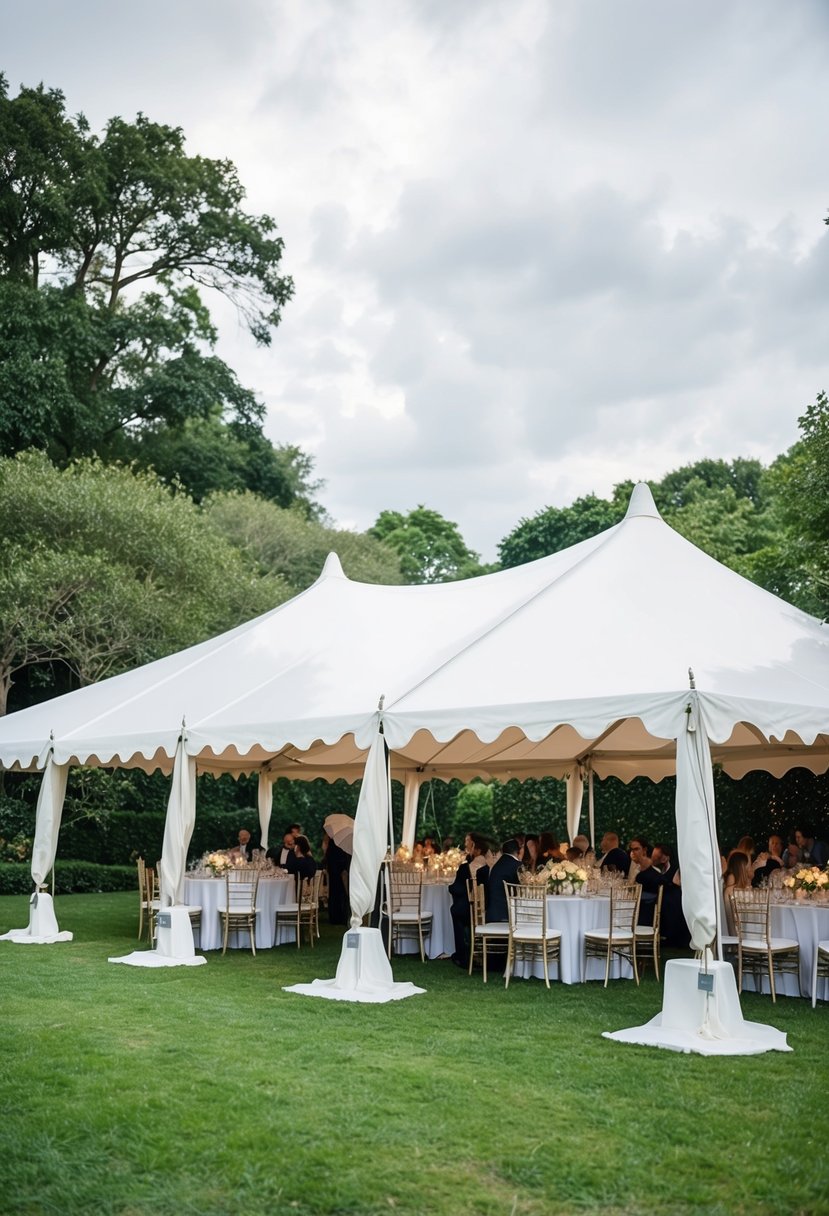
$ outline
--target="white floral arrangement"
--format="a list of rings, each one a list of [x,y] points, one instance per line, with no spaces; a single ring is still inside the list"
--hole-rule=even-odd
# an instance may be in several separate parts
[[[783,885],[792,890],[803,890],[809,893],[829,891],[829,873],[817,866],[813,866],[799,869],[795,874],[786,876],[783,881]]]
[[[210,869],[214,876],[224,873],[231,865],[231,861],[224,852],[214,852],[204,855],[203,862],[205,868]]]
[[[454,847],[443,852],[430,855],[424,859],[429,872],[439,876],[447,876],[454,875],[459,867],[466,859],[466,854],[462,849]]]
[[[550,860],[541,872],[545,876],[550,892],[554,894],[560,894],[568,890],[577,893],[587,881],[588,877],[587,871],[573,862]]]

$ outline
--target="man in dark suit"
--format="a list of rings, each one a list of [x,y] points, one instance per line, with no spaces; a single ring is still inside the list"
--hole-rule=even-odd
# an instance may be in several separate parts
[[[511,838],[502,844],[501,855],[491,868],[487,885],[486,915],[488,922],[508,922],[507,900],[504,883],[515,884],[518,880],[518,873],[521,867],[519,857],[520,847],[517,840]]]
[[[483,858],[489,846],[485,837],[474,832],[466,834],[465,845],[467,859],[459,867],[449,889],[452,900],[451,908],[455,945],[455,950],[451,961],[464,969],[468,968],[470,944],[470,907],[466,884],[468,879],[474,879],[478,883],[485,882],[488,869]]]
[[[612,832],[606,832],[602,839],[600,847],[601,855],[599,864],[602,871],[616,871],[627,877],[630,866],[630,859],[627,853],[621,848],[618,835]]]

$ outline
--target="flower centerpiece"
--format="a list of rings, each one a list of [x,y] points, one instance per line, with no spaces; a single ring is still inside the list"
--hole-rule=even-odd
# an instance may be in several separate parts
[[[226,854],[221,852],[213,852],[204,856],[204,864],[206,868],[210,869],[214,876],[218,876],[230,867],[231,863]]]
[[[797,892],[802,891],[810,896],[816,893],[829,893],[829,872],[817,866],[813,866],[799,869],[794,875],[787,876],[784,880],[784,886]]]
[[[548,889],[553,894],[577,894],[588,880],[587,871],[573,862],[550,860],[545,867]]]
[[[442,852],[431,855],[425,860],[430,873],[437,877],[447,877],[454,876],[460,864],[466,860],[466,854],[462,849],[453,847]]]

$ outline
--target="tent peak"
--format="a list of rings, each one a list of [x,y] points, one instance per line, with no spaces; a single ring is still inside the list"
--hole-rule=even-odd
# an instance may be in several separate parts
[[[656,506],[648,482],[641,481],[636,484],[631,495],[625,519],[637,517],[650,517],[658,519],[662,518]]]
[[[331,551],[327,557],[319,577],[320,579],[330,577],[346,578],[339,558],[336,552]]]

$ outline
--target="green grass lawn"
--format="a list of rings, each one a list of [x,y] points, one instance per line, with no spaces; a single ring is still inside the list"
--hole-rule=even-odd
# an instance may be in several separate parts
[[[712,1059],[611,1043],[600,1032],[643,1023],[661,1008],[661,990],[649,973],[638,991],[632,982],[545,987],[538,981],[484,984],[446,962],[395,961],[395,976],[425,986],[427,994],[382,1006],[355,1006],[286,994],[281,986],[335,974],[342,932],[325,927],[317,950],[211,953],[207,967],[148,970],[109,965],[106,959],[135,947],[137,897],[123,894],[59,897],[60,926],[75,932],[73,943],[41,947],[0,943],[0,1009],[3,1043],[0,1073],[0,1213],[117,1213],[126,1216],[237,1214],[551,1214],[602,1208],[605,1213],[829,1213],[829,1116],[826,1099],[829,1008],[800,1000],[743,995],[744,1016],[786,1030],[795,1053]],[[26,899],[0,899],[0,932],[27,924]]]

